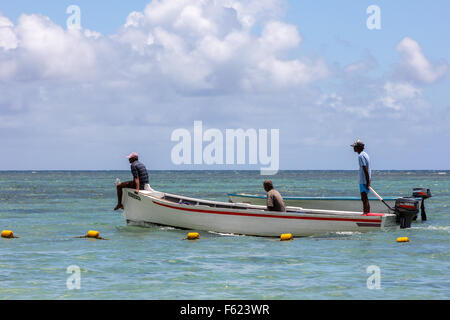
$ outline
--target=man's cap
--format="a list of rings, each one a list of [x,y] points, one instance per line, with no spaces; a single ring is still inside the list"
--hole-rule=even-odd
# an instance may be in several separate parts
[[[135,152],[130,153],[127,157],[129,159],[134,158],[138,158],[138,154]]]
[[[365,144],[359,139],[357,139],[351,146],[351,147],[360,146],[365,146]]]

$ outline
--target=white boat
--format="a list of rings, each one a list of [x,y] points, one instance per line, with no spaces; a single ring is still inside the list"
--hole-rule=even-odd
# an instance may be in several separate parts
[[[308,236],[336,232],[363,232],[383,229],[397,226],[396,214],[388,213],[370,213],[363,216],[360,212],[314,209],[306,209],[299,207],[287,206],[287,212],[279,212],[267,211],[265,206],[242,203],[234,203],[204,200],[155,191],[141,191],[136,195],[132,189],[123,189],[124,216],[128,225],[136,225],[145,226],[155,224],[200,231],[211,231],[221,233],[259,236],[278,237],[282,234],[290,233],[294,236]]]
[[[330,210],[362,212],[363,205],[360,197],[309,197],[283,196],[283,200],[287,206],[303,207],[305,208]],[[229,193],[228,196],[230,202],[237,203],[246,203],[260,205],[266,205],[267,198],[266,195],[253,195],[242,193]],[[371,212],[378,213],[394,213],[389,208],[378,199],[369,197],[369,200]],[[382,198],[392,209],[395,205],[395,202],[397,198],[391,197]]]

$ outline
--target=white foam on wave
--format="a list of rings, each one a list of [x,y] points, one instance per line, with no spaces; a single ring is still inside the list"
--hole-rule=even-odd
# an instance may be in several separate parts
[[[427,226],[425,227],[412,227],[412,229],[430,230],[433,231],[448,231],[446,232],[450,233],[450,226]]]
[[[224,233],[212,231],[208,231],[208,233],[215,234],[223,236],[233,236],[235,237],[244,236],[246,235],[242,235],[230,233]]]
[[[159,228],[161,229],[159,230],[164,230],[162,231],[167,230],[175,230],[176,228],[168,226],[163,226]]]
[[[362,234],[361,232],[355,231],[343,231],[341,232],[331,232],[323,234],[310,236],[310,238],[314,239],[335,240],[347,240],[354,239],[353,236]]]
[[[357,232],[357,231],[352,232],[348,231],[349,232],[337,232],[334,234],[341,235],[348,235],[361,234],[361,232]]]

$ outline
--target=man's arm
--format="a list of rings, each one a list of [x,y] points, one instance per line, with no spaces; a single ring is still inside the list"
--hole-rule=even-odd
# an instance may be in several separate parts
[[[271,193],[268,193],[267,196],[267,207],[268,211],[273,211],[274,208],[273,197]]]
[[[140,181],[138,176],[134,178],[135,183],[136,187],[135,194],[138,194],[140,189]]]
[[[370,185],[370,180],[368,171],[367,166],[362,166],[364,174],[365,174],[366,182],[367,182],[366,184],[366,188],[369,189]]]
[[[131,164],[131,174],[132,172],[134,182],[136,187],[135,194],[138,194],[140,189],[140,183],[138,171],[134,164],[135,163]]]

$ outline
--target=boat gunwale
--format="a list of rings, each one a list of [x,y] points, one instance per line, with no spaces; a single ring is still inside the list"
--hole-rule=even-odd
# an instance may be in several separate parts
[[[361,197],[305,197],[287,196],[283,196],[283,200],[305,200],[334,201],[361,201]],[[268,197],[261,195],[253,195],[245,194],[231,193],[227,193],[228,197],[237,197],[248,198],[261,199],[265,199]],[[386,200],[384,201],[394,201],[401,197],[386,197],[382,199]],[[377,200],[379,199],[375,198],[370,197],[369,200]]]

